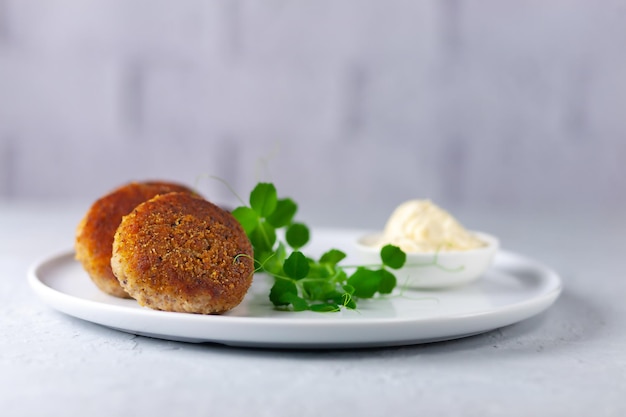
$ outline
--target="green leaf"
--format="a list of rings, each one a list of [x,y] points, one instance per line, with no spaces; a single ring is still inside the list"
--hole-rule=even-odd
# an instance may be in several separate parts
[[[276,306],[283,306],[291,304],[291,298],[289,294],[297,296],[298,291],[296,285],[292,281],[281,279],[276,279],[270,291],[269,297],[271,302]]]
[[[310,306],[310,310],[316,312],[335,312],[340,310],[340,306],[334,303],[320,303],[318,304],[313,304]]]
[[[337,264],[346,257],[345,253],[339,250],[335,249],[331,249],[322,255],[319,261],[320,263],[324,264],[328,264],[334,266]]]
[[[297,280],[306,277],[310,269],[308,260],[303,253],[298,251],[294,251],[285,261],[283,265],[283,269],[286,275],[289,277]]]
[[[255,251],[263,252],[268,251],[272,251],[274,245],[276,241],[276,234],[275,229],[268,223],[262,220],[258,225],[251,233],[249,237],[251,242],[254,247]]]
[[[267,217],[267,221],[275,227],[277,228],[284,227],[288,225],[292,222],[294,216],[297,211],[297,206],[295,202],[288,198],[283,199],[279,199],[276,206],[275,210]]]
[[[257,259],[259,265],[263,267],[264,270],[273,275],[278,275],[282,274],[282,266],[286,257],[286,253],[285,246],[280,242],[275,250],[276,251],[271,251],[260,253],[255,252],[255,259]]]
[[[308,310],[309,308],[309,303],[304,299],[303,298],[291,293],[287,293],[285,297],[293,307],[294,311],[301,311]]]
[[[381,278],[379,285],[378,292],[382,294],[390,294],[396,286],[397,283],[395,275],[387,270],[381,268],[380,272]]]
[[[348,278],[348,284],[354,288],[354,296],[362,298],[372,298],[379,288],[381,279],[381,275],[379,270],[373,271],[359,266],[354,273]]]
[[[336,275],[333,280],[340,285],[342,285],[345,291],[346,289],[346,284],[348,279],[348,275],[345,270],[344,270],[340,268],[336,270]],[[348,286],[348,288],[352,288],[350,287]]]
[[[382,248],[380,253],[383,264],[393,269],[400,269],[405,264],[406,260],[406,253],[396,246],[389,244]]]
[[[308,281],[303,283],[303,291],[307,297],[312,300],[324,301],[335,298],[339,293],[336,291],[335,286],[332,282],[325,280],[316,280],[314,281]]]
[[[271,183],[258,183],[252,191],[250,195],[250,204],[252,209],[261,217],[266,217],[272,214],[276,208],[277,204],[277,192],[275,186]]]
[[[346,284],[347,285],[343,285],[343,287],[342,287],[345,292],[350,295],[353,295],[355,291],[355,289],[352,285]]]
[[[242,226],[246,234],[249,236],[259,223],[259,216],[254,210],[249,207],[244,206],[240,206],[235,209],[231,213]]]
[[[302,247],[308,243],[310,237],[310,233],[308,227],[301,223],[292,223],[287,229],[285,236],[286,241],[292,248],[297,249]]]
[[[310,268],[308,276],[310,278],[329,278],[333,274],[333,270],[327,266],[316,262],[310,262],[309,264]]]

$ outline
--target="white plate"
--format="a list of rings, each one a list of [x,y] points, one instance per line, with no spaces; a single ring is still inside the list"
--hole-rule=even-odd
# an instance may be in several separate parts
[[[558,297],[562,288],[560,277],[548,268],[530,259],[509,252],[499,251],[492,266],[479,281],[463,287],[445,290],[417,291],[413,290],[399,291],[384,299],[359,301],[357,311],[346,310],[336,313],[288,312],[274,310],[269,300],[269,278],[256,274],[252,287],[241,305],[223,316],[211,316],[157,311],[139,306],[134,300],[120,299],[104,294],[95,287],[70,251],[51,257],[32,266],[28,273],[29,284],[41,299],[55,309],[72,316],[129,333],[171,340],[194,342],[211,342],[236,346],[289,348],[342,348],[409,345],[458,338],[477,334],[515,323],[533,316],[547,309]],[[332,230],[316,230],[312,236],[313,243],[306,252],[314,256],[330,248],[338,248],[348,253],[345,265],[359,260],[354,248],[356,240],[364,231]],[[399,274],[400,287],[403,277]]]

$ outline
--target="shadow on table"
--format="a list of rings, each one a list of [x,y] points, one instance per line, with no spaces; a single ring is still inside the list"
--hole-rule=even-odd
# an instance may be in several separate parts
[[[518,323],[478,335],[466,338],[416,346],[420,354],[434,354],[454,352],[462,352],[479,349],[492,349],[494,354],[509,352],[513,351],[517,354],[525,351],[531,353],[554,350],[565,348],[572,343],[593,339],[606,324],[604,312],[589,300],[569,290],[565,290],[551,308],[536,316]]]

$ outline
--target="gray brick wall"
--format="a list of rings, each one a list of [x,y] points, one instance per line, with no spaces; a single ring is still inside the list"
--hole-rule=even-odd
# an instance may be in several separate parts
[[[565,205],[579,204],[626,205],[626,145],[626,1],[552,1],[384,0],[247,1],[161,0],[0,0],[0,199],[45,199],[92,198],[128,179],[169,178],[191,183],[203,174],[221,176],[244,194],[257,179],[273,179],[282,191],[303,201],[354,204],[395,204],[407,198],[428,196],[446,205]],[[201,180],[201,190],[216,200],[230,200],[230,194],[217,181]]]

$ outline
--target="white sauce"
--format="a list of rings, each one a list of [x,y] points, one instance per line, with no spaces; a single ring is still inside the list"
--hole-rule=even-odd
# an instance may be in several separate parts
[[[402,204],[395,209],[385,226],[384,232],[378,244],[382,246],[386,244],[394,244],[406,252],[426,252],[449,251],[468,250],[486,246],[483,242],[469,232],[451,215],[428,200],[411,200]]]

